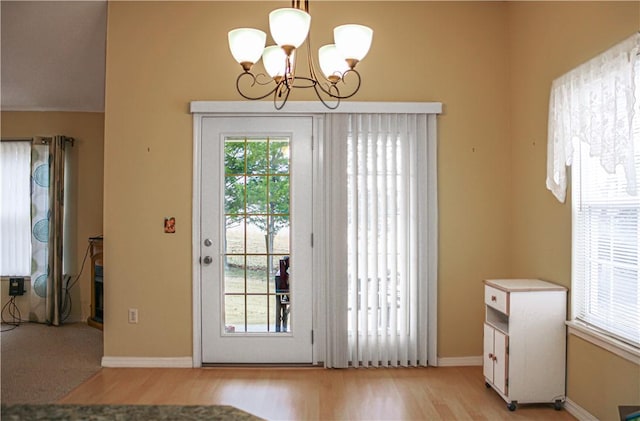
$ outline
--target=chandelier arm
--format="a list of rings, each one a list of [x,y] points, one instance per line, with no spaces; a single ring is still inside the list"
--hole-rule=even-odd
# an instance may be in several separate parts
[[[360,87],[361,83],[361,78],[359,74],[355,69],[351,69],[346,71],[342,76],[341,82],[346,85],[344,82],[344,78],[351,73],[355,74],[357,77],[357,84],[354,90],[349,93],[345,95],[341,95],[338,89],[337,84],[328,84],[329,88],[330,89],[326,89],[322,84],[318,83],[320,89],[326,94],[335,98],[340,99],[346,99],[351,97],[355,95],[358,91]],[[338,93],[336,94],[331,92],[331,88],[335,88]]]
[[[246,99],[253,100],[258,100],[263,99],[276,92],[277,88],[282,82],[278,83],[274,88],[267,93],[261,96],[253,97],[248,95],[244,93],[240,87],[240,81],[243,77],[248,75],[252,78],[251,87],[255,86],[256,84],[265,86],[269,83],[262,83],[258,81],[256,76],[249,72],[242,72],[236,80],[236,88],[239,94]]]
[[[345,79],[348,75],[353,74],[358,77],[357,78],[357,84],[355,88],[352,93],[349,94],[341,97],[342,99],[349,98],[353,96],[359,91],[361,84],[361,77],[358,71],[354,69],[350,69],[343,73],[341,81],[343,82],[346,86]]]
[[[281,110],[285,105],[291,92],[292,88],[289,84],[285,83],[286,77],[274,89],[273,103],[276,110]],[[278,102],[278,98],[282,98],[284,92],[284,99]]]
[[[317,81],[311,78],[303,76],[298,76],[292,81],[295,82],[289,86],[292,88],[311,88],[318,83]]]
[[[313,80],[314,84],[321,84],[320,79],[317,77],[312,53],[311,50],[311,34],[309,33],[307,37],[306,43],[307,53],[307,57],[310,79]],[[326,83],[332,83],[324,76],[321,71],[322,77]]]
[[[337,109],[340,104],[341,99],[339,96],[331,95],[330,96],[335,99],[335,105],[330,104],[323,98],[321,93],[318,89],[319,83],[315,83],[313,87],[317,97],[322,103],[327,108],[332,110]],[[320,86],[321,91],[326,93],[326,91],[321,87]]]
[[[327,95],[337,99],[346,99],[352,97],[358,92],[361,85],[361,78],[359,73],[354,69],[349,69],[342,74],[341,80],[344,84],[345,77],[351,73],[355,74],[357,77],[357,84],[354,90],[350,93],[346,95],[340,95],[339,91],[335,84],[330,81],[321,73],[326,84],[329,88],[325,88],[316,74],[313,58],[311,51],[311,35],[309,34],[306,42],[308,65],[311,78],[310,79],[314,82],[313,86],[319,98],[321,97],[318,93],[316,85]],[[335,87],[338,94],[331,93],[331,87]],[[303,79],[309,79],[308,77]]]

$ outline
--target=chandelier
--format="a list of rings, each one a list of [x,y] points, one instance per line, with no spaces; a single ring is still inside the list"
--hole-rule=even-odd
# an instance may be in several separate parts
[[[232,30],[228,33],[229,47],[234,58],[242,67],[243,71],[236,80],[236,88],[241,96],[250,100],[261,100],[273,94],[274,107],[279,110],[286,104],[289,95],[294,88],[312,88],[320,101],[329,109],[337,108],[341,100],[351,97],[358,92],[361,82],[360,74],[355,70],[356,64],[365,57],[371,45],[373,30],[363,25],[351,24],[342,25],[334,28],[334,44],[325,45],[318,50],[318,60],[321,72],[316,71],[311,50],[311,42],[309,32],[311,17],[309,13],[309,1],[292,0],[292,7],[274,10],[269,15],[269,23],[271,35],[276,45],[266,46],[266,33],[260,30],[251,28],[240,28]],[[307,58],[309,72],[308,76],[297,75],[295,58],[297,49],[307,40]],[[253,66],[261,60],[268,76],[263,73],[252,73]],[[260,91],[252,94],[256,90]]]

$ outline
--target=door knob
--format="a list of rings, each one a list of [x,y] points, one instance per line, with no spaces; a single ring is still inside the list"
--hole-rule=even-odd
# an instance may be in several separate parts
[[[213,260],[211,256],[205,256],[202,260],[203,263],[207,265],[212,263]]]

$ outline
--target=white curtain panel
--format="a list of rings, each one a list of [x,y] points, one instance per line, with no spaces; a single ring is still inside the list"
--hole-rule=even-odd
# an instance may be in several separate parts
[[[4,141],[0,143],[0,266],[0,275],[7,276],[29,276],[31,269],[31,223],[30,212],[31,206],[30,189],[31,155],[31,142],[25,141],[10,142]]]
[[[553,81],[550,95],[548,129],[547,175],[546,184],[559,201],[565,202],[567,180],[566,169],[572,162],[574,138],[590,145],[590,155],[599,157],[602,167],[610,174],[615,173],[616,166],[621,165],[626,173],[627,189],[629,194],[636,194],[636,176],[634,164],[634,151],[632,139],[632,122],[634,112],[638,112],[638,102],[634,95],[635,87],[634,78],[635,64],[640,58],[640,33],[636,33],[610,49]]]
[[[32,249],[31,266],[32,292],[30,296],[31,310],[30,317],[31,321],[48,322],[46,299],[48,292],[47,282],[48,278],[49,252],[49,212],[50,208],[49,189],[50,185],[49,162],[49,146],[45,144],[38,144],[33,146],[33,159],[31,171],[31,215],[32,221],[30,238]]]
[[[435,260],[430,255],[428,236],[436,237],[428,220],[428,206],[435,206],[435,188],[431,188],[427,179],[430,163],[435,168],[435,158],[428,155],[427,115],[407,114],[349,114],[347,118],[347,225],[348,357],[351,366],[410,366],[427,365],[427,309],[428,279],[430,271],[435,269]]]

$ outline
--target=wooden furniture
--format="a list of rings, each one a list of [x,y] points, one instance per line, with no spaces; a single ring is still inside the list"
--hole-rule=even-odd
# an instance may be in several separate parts
[[[491,387],[506,401],[509,410],[514,411],[518,404],[531,403],[553,403],[556,409],[561,410],[565,399],[566,331],[566,288],[549,282],[535,279],[503,279],[485,281],[484,294],[485,312],[484,335],[483,370],[486,386]]]
[[[104,302],[103,287],[104,280],[103,273],[103,240],[102,236],[89,238],[90,247],[91,269],[91,314],[87,321],[87,323],[91,326],[101,329],[103,328],[103,306]]]

